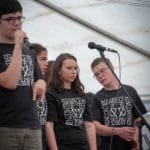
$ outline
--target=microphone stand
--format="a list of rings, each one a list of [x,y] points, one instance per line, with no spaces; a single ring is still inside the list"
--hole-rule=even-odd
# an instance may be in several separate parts
[[[131,97],[128,93],[126,89],[121,82],[111,67],[107,62],[105,58],[104,51],[105,50],[99,50],[101,56],[104,60],[106,64],[109,68],[119,83],[119,84],[123,89],[131,101],[132,104],[140,116],[143,124],[147,125],[146,126],[149,130],[150,132],[150,126],[146,120],[143,116],[140,111]]]

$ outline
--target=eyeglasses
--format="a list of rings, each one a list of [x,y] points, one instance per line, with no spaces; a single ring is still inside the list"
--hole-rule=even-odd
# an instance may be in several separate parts
[[[21,23],[25,20],[25,17],[21,16],[17,16],[19,17],[14,17],[2,18],[0,19],[6,21],[11,24],[15,24],[16,20],[17,21]]]
[[[104,75],[109,68],[103,68],[97,72],[94,73],[94,76],[97,77],[100,75]]]

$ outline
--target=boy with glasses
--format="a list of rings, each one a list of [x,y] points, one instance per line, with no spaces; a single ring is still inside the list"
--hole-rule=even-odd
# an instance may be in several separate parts
[[[119,82],[114,75],[111,70],[115,70],[112,64],[109,59],[106,58],[105,60],[102,58],[97,58],[91,63],[91,68],[96,78],[100,84],[102,84],[103,88],[94,95],[93,100],[93,117],[97,135],[102,137],[101,140],[101,144],[98,150],[140,150],[139,142],[138,137],[138,132],[139,134],[138,128],[135,123],[140,120],[140,116],[139,115],[133,106],[130,98],[121,86]],[[134,88],[128,85],[123,85],[126,89],[128,93],[131,97],[142,114],[146,113],[146,110],[139,96]],[[111,69],[107,65],[108,63],[111,68]]]
[[[24,18],[22,15],[22,7],[17,0],[0,0],[0,150],[42,150],[41,133],[40,126],[37,114],[36,105],[35,99],[43,99],[45,95],[46,84],[42,78],[42,75],[35,56],[29,48],[24,46],[24,40],[27,36],[25,32],[22,29],[22,23]]]

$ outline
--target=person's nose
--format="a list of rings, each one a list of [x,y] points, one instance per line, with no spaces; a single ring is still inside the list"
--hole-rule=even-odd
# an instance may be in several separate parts
[[[45,61],[45,64],[48,68],[48,63],[49,62]]]

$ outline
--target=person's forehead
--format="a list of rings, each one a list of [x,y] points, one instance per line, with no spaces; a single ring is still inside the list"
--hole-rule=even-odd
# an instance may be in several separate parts
[[[101,68],[103,67],[107,67],[106,63],[102,62],[100,62],[97,66]]]
[[[47,55],[47,51],[44,49],[40,51],[38,55],[40,56],[43,55]]]
[[[101,62],[94,67],[93,68],[92,70],[95,72],[96,71],[98,71],[104,68],[107,68],[107,65],[103,62]]]
[[[76,64],[76,61],[73,59],[65,59],[63,62],[64,65],[67,65]]]

